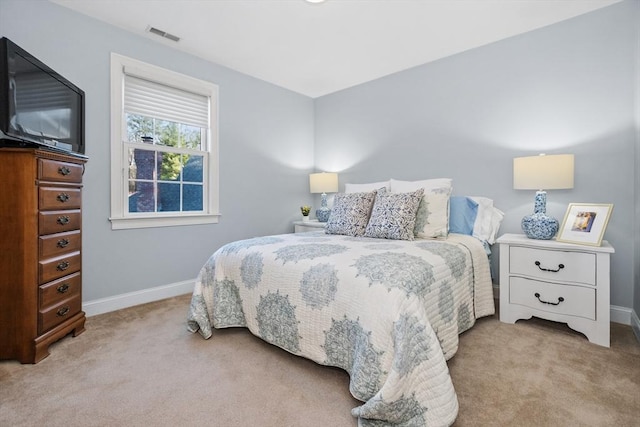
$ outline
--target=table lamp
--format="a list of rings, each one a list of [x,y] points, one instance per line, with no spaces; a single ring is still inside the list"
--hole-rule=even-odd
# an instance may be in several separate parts
[[[538,156],[520,157],[513,159],[513,185],[514,189],[538,190],[535,197],[534,214],[525,216],[522,220],[521,226],[526,236],[532,239],[547,240],[552,239],[556,234],[559,228],[558,221],[553,217],[546,215],[546,190],[559,189],[571,189],[574,185],[574,154],[548,155],[542,154]]]
[[[327,222],[331,211],[330,210],[327,205],[327,192],[332,193],[338,192],[338,177],[336,173],[328,173],[325,172],[321,173],[313,173],[309,175],[310,189],[310,193],[321,193],[321,207],[316,210],[316,216],[319,222]]]

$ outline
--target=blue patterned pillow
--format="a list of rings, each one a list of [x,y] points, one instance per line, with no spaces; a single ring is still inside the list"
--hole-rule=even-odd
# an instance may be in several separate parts
[[[376,196],[371,216],[364,235],[367,237],[392,239],[399,240],[414,240],[414,230],[418,208],[423,197],[424,189],[421,188],[413,192],[407,193],[395,193],[379,192]]]
[[[340,193],[335,195],[333,207],[325,228],[326,234],[337,234],[353,236],[362,236],[366,228],[374,201],[376,196],[376,191],[361,193]]]

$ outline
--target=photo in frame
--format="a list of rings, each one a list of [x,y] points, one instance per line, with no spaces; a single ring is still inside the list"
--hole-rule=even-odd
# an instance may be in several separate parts
[[[600,246],[610,217],[613,209],[613,204],[570,203],[565,214],[564,218],[556,239],[557,241],[596,246]]]

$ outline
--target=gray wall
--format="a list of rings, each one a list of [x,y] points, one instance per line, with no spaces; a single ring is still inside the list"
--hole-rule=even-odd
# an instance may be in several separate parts
[[[637,49],[635,74],[636,76],[636,85],[635,89],[636,99],[635,109],[636,115],[636,142],[635,175],[635,227],[634,225],[635,247],[634,255],[635,263],[635,274],[634,276],[635,282],[633,307],[637,316],[640,316],[640,24],[636,28],[635,37]],[[636,16],[640,16],[640,2],[636,2]],[[637,338],[640,340],[640,329],[636,330]],[[637,319],[638,327],[640,327],[640,323]]]
[[[45,1],[0,0],[0,35],[7,36],[84,89],[87,95],[87,153],[90,158],[85,177],[83,240],[84,302],[192,279],[211,252],[226,242],[246,237],[290,231],[301,204],[320,204],[308,192],[307,173],[314,169],[340,172],[340,183],[389,179],[416,179],[447,176],[454,179],[455,194],[488,195],[506,215],[501,232],[519,232],[519,219],[533,210],[533,193],[511,189],[511,158],[540,152],[576,154],[576,185],[573,190],[549,191],[548,212],[561,220],[568,202],[615,203],[615,210],[605,237],[617,248],[612,260],[612,304],[640,309],[640,227],[634,218],[634,208],[640,213],[640,176],[634,177],[634,166],[640,167],[638,88],[640,6],[631,0],[580,17],[313,100],[175,50],[162,43],[139,37]],[[111,231],[109,220],[109,55],[111,51],[219,84],[220,90],[220,190],[221,222],[215,225]]]
[[[83,202],[83,301],[88,301],[193,279],[210,254],[224,243],[241,238],[292,231],[292,221],[300,217],[299,205],[312,203],[307,176],[313,165],[313,100],[309,98],[179,52],[161,43],[123,31],[46,1],[24,1],[2,0],[0,4],[0,35],[6,36],[86,91],[86,153],[90,159],[85,172]],[[110,120],[109,71],[110,51],[218,84],[220,101],[220,207],[222,215],[219,224],[211,225],[112,231],[108,219],[110,208]]]
[[[487,195],[506,214],[500,232],[520,232],[519,219],[533,211],[534,191],[517,191],[512,188],[512,157],[541,153],[575,153],[575,189],[549,192],[547,211],[561,221],[569,202],[613,203],[615,208],[605,236],[617,250],[612,260],[611,304],[631,308],[634,295],[634,240],[631,232],[634,226],[634,162],[637,139],[635,109],[636,62],[638,57],[637,34],[640,16],[634,1],[619,4],[557,24],[450,57],[316,99],[315,164],[320,169],[340,172],[340,184],[377,181],[392,178],[402,179],[453,178],[455,195]]]

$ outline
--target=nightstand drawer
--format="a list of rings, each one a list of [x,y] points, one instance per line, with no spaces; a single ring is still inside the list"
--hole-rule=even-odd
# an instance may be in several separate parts
[[[294,221],[294,232],[297,233],[306,232],[319,231],[324,230],[325,226],[326,226],[326,222],[320,222],[316,220],[310,220],[306,221]]]
[[[547,312],[571,316],[575,316],[593,320],[596,320],[595,303],[596,289],[582,286],[566,285],[545,282],[518,277],[511,277],[509,285],[510,289],[509,296],[509,303],[516,304]]]
[[[515,246],[510,246],[510,273],[524,275],[539,279],[551,281],[558,281],[580,283],[591,285],[596,285],[596,255],[593,253],[538,249]]]

